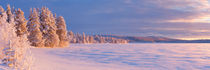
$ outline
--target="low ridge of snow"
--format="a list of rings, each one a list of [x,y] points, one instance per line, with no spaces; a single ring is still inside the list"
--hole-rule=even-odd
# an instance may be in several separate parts
[[[209,64],[210,58],[210,44],[72,44],[68,47],[64,48],[34,48],[32,49],[32,53],[34,53],[35,61],[34,70],[209,70],[210,68],[210,62]]]

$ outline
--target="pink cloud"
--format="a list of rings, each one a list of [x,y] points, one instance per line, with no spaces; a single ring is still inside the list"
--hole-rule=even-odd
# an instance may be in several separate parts
[[[176,9],[180,8],[180,10],[184,10],[199,11],[204,11],[204,9],[209,9],[210,8],[209,1],[207,0],[149,0],[150,3],[155,4],[158,6],[170,9]]]

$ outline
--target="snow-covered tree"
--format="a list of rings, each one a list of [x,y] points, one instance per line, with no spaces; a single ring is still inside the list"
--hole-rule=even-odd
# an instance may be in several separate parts
[[[68,36],[68,40],[69,40],[71,44],[72,42],[75,43],[73,39],[74,39],[74,33],[71,31],[69,31],[67,35]]]
[[[34,7],[33,11],[33,13],[31,8],[31,12],[29,17],[28,26],[27,24],[29,34],[28,37],[29,41],[30,41],[32,46],[39,47],[44,47],[44,40],[41,38],[43,38],[42,33],[40,30],[40,22],[39,18],[38,13]]]
[[[93,36],[89,36],[89,42],[91,43],[95,43],[94,37]]]
[[[102,43],[105,43],[105,37],[100,36],[100,41],[98,42]]]
[[[45,47],[55,47],[59,46],[59,38],[57,34],[56,33],[57,28],[55,24],[55,19],[53,15],[49,9],[44,7],[43,7],[41,11],[40,16],[41,30],[43,34],[43,38],[45,39]]]
[[[16,26],[15,24],[17,31],[16,32],[18,36],[23,36],[21,35],[27,34],[27,29],[26,24],[27,26],[27,21],[24,16],[24,12],[20,9],[19,9],[15,11],[15,20]]]
[[[30,45],[27,39],[27,36],[25,35],[21,36],[23,37],[18,37],[16,34],[16,28],[13,26],[15,26],[14,23],[13,25],[14,21],[9,23],[12,23],[12,24],[9,24],[7,21],[7,16],[6,12],[3,12],[2,14],[2,18],[0,18],[0,22],[3,24],[0,24],[0,52],[1,50],[0,55],[1,55],[0,58],[0,64],[4,64],[8,66],[9,67],[13,68],[15,70],[30,70],[31,68],[32,63],[33,59],[31,55],[30,49]],[[11,18],[14,19],[14,18],[15,17]]]
[[[83,38],[81,34],[77,33],[76,34],[75,39],[76,37],[76,43],[83,43]]]
[[[10,5],[7,5],[7,11],[6,9],[7,17],[7,22],[12,23],[14,20],[14,16],[11,10],[11,9]]]
[[[0,14],[4,12],[4,9],[1,5],[0,8]]]
[[[63,47],[68,45],[69,43],[68,39],[67,34],[66,24],[64,18],[61,16],[59,16],[56,20],[57,32],[56,32],[59,37],[60,42],[59,45],[59,46]]]
[[[81,40],[82,40],[82,43],[87,43],[86,38],[86,36],[84,32],[83,32]]]
[[[89,40],[90,36],[88,35],[87,34],[85,39],[87,44],[91,43],[90,42]]]

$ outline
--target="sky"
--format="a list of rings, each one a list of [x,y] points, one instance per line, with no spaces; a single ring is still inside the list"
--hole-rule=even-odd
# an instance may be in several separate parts
[[[210,39],[210,0],[0,0],[0,4],[5,8],[8,3],[16,8],[21,8],[25,13],[26,17],[28,17],[30,8],[39,8],[43,6],[48,7],[51,11],[59,16],[63,16],[65,18],[68,30],[72,30],[73,32],[77,32],[81,33],[84,32],[88,34],[111,34],[129,36],[160,36],[174,38],[190,40],[195,39]]]

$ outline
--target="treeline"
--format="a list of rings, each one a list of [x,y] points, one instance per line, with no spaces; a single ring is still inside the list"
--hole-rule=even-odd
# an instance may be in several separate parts
[[[95,43],[127,43],[128,41],[126,40],[113,38],[111,37],[104,37],[100,35],[96,35],[92,36],[84,34],[85,33],[81,34],[77,33],[75,34],[72,32],[68,32],[66,28],[66,24],[64,18],[61,16],[56,16],[56,14],[53,14],[48,8],[44,7],[40,8],[42,9],[36,8],[30,9],[30,14],[27,21],[22,10],[18,8],[18,9],[13,8],[11,9],[10,5],[7,5],[7,9],[5,11],[4,8],[0,6],[0,18],[2,18],[3,14],[1,13],[6,13],[7,17],[5,18],[7,22],[11,24],[15,24],[16,32],[17,36],[22,37],[20,36],[26,35],[32,46],[39,47],[62,47],[66,46],[70,43],[82,43],[86,44]]]
[[[48,8],[44,7],[40,8],[42,9],[36,8],[30,9],[30,14],[27,21],[26,17],[25,19],[24,12],[20,9],[11,8],[10,5],[7,5],[7,9],[5,10],[1,5],[0,8],[0,64],[3,64],[8,66],[14,69],[15,70],[29,70],[32,66],[33,62],[33,58],[31,55],[30,47],[31,49],[32,45],[34,47],[61,47],[68,46],[69,43],[82,43],[86,44],[93,43],[127,43],[127,41],[125,40],[117,39],[113,38],[103,37],[99,35],[93,36],[85,35],[83,32],[83,35],[79,34],[75,34],[72,32],[68,32],[66,28],[66,24],[64,18],[61,16],[57,16],[51,12]]]
[[[86,35],[85,33],[81,34],[77,33],[73,33],[71,30],[69,33],[68,31],[68,37],[70,41],[70,43],[82,43],[86,44],[99,43],[128,43],[128,40],[114,38],[112,37],[105,37],[101,35]]]
[[[65,22],[63,17],[62,16],[58,16],[58,17],[51,12],[48,8],[44,7],[40,8],[42,9],[36,8],[30,9],[30,13],[29,20],[26,20],[25,15],[24,17],[24,12],[20,9],[11,9],[10,5],[7,5],[7,8],[4,12],[4,8],[0,6],[0,8],[1,16],[5,16],[4,15],[3,13],[7,13],[5,15],[8,16],[4,19],[10,24],[14,24],[16,29],[16,33],[18,37],[20,37],[24,35],[27,35],[28,40],[30,41],[32,46],[39,47],[62,47],[67,46],[69,42],[67,38],[67,31]],[[1,18],[3,18],[4,17],[0,17]]]
[[[11,9],[9,5],[8,6],[6,12],[0,5],[0,65],[2,65],[10,67],[12,69],[5,69],[8,70],[30,70],[32,66],[33,62],[33,57],[31,56],[31,52],[30,50],[31,46],[29,40],[28,42],[28,37],[27,32],[28,34],[27,27],[27,20],[25,19],[23,14],[24,14],[20,9],[12,10]]]

